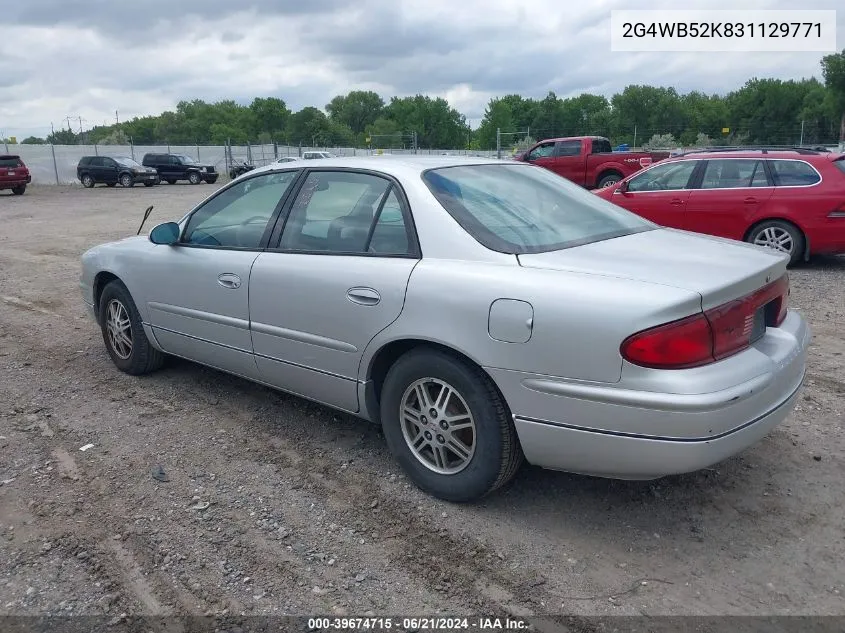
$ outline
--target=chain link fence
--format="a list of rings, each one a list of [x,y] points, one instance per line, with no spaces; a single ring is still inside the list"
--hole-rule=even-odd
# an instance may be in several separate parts
[[[289,146],[274,144],[220,145],[190,145],[186,146],[168,145],[62,145],[36,144],[0,144],[0,151],[20,156],[29,169],[34,185],[78,184],[76,168],[80,159],[85,156],[129,157],[140,163],[146,153],[166,153],[184,155],[199,163],[213,166],[221,175],[221,179],[228,179],[231,165],[243,162],[259,167],[269,164],[283,157],[300,157],[307,151],[326,151],[341,157],[390,154],[467,155],[486,157],[495,157],[495,151],[443,150],[429,149],[384,149],[374,148]]]

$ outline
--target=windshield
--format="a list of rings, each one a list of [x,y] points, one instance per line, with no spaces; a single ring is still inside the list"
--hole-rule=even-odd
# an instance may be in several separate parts
[[[181,164],[195,164],[195,161],[190,157],[186,155],[176,155],[178,159],[183,163]]]
[[[654,224],[602,199],[570,181],[543,168],[529,165],[494,164],[449,167],[430,170],[423,174],[423,179],[436,198],[464,229],[483,245],[495,251],[513,254],[535,253],[556,250],[631,234],[656,228]]]
[[[114,157],[114,159],[119,165],[127,167],[137,168],[141,168],[142,166],[141,164],[131,158],[127,157]]]

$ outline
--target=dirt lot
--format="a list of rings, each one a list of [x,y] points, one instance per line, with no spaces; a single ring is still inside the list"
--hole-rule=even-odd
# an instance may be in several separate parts
[[[433,500],[411,487],[388,456],[380,429],[344,415],[183,361],[142,379],[121,374],[110,364],[98,327],[86,317],[78,288],[79,255],[91,245],[136,233],[145,206],[156,205],[146,229],[161,220],[176,219],[214,187],[184,185],[132,188],[31,187],[23,197],[0,195],[0,614],[220,614],[482,614],[505,611],[517,614],[845,614],[845,434],[843,430],[845,399],[845,258],[823,258],[792,271],[792,303],[810,319],[814,332],[808,380],[797,411],[759,445],[711,470],[650,482],[618,482],[524,468],[512,485],[479,505],[457,506]],[[161,464],[170,481],[153,480],[150,470]]]

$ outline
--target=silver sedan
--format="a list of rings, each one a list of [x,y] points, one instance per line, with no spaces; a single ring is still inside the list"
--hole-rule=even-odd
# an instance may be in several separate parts
[[[473,501],[507,483],[523,461],[546,468],[614,478],[647,479],[697,470],[725,459],[760,440],[791,412],[804,378],[810,332],[801,314],[789,308],[788,258],[767,248],[660,227],[605,201],[543,168],[509,161],[453,157],[384,156],[269,165],[246,174],[212,194],[176,222],[161,223],[148,234],[94,247],[82,256],[81,294],[102,331],[107,352],[119,370],[136,375],[159,369],[169,356],[181,357],[328,405],[382,425],[391,453],[414,483],[434,496],[453,501]]]

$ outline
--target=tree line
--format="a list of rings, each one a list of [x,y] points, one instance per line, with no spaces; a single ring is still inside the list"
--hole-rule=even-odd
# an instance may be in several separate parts
[[[845,140],[845,50],[821,59],[822,81],[815,78],[793,80],[751,78],[742,87],[723,95],[694,91],[683,94],[672,88],[632,84],[610,97],[587,93],[563,99],[551,91],[541,100],[512,94],[490,99],[479,127],[472,131],[465,117],[444,99],[426,96],[394,97],[387,102],[375,92],[356,90],[333,98],[322,110],[311,105],[293,113],[280,97],[255,98],[248,106],[227,100],[211,103],[200,100],[180,101],[175,110],[78,132],[67,129],[57,130],[45,139],[30,137],[21,142],[66,144],[85,143],[118,144],[163,144],[184,145],[266,143],[312,146],[410,147],[414,133],[419,148],[495,149],[499,130],[503,148],[529,138],[547,138],[556,136],[595,135],[608,136],[613,143],[643,144],[661,134],[661,142],[683,144],[821,144]]]

